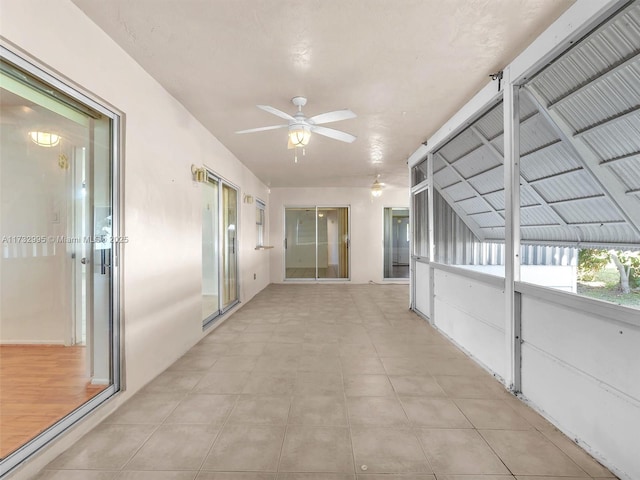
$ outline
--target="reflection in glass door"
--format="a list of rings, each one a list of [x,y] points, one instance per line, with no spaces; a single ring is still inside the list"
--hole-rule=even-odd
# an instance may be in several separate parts
[[[409,222],[409,208],[394,208],[386,207],[384,210],[384,279],[401,278],[409,278],[409,266],[410,260],[409,241],[410,237]]]
[[[0,364],[2,368],[0,376],[0,472],[18,463],[118,389],[117,325],[116,270],[114,248],[118,243],[117,210],[114,206],[114,169],[116,156],[117,116],[4,50],[2,55],[16,64],[0,60],[0,108],[2,127],[0,131],[0,234],[2,238],[0,261]]]
[[[220,315],[235,305],[238,301],[238,276],[237,272],[238,264],[238,190],[208,171],[202,190],[202,319],[205,326],[211,323]]]
[[[226,310],[238,301],[237,276],[237,240],[238,194],[237,190],[228,185],[223,182],[222,189],[222,196],[223,200],[222,209],[223,215],[222,234],[223,238],[222,263],[223,266],[222,271],[222,311]]]
[[[292,207],[285,210],[285,279],[349,279],[349,207]]]
[[[219,281],[219,250],[218,246],[219,228],[219,188],[218,179],[208,177],[202,188],[202,283],[202,318],[204,322],[210,317],[218,315],[220,310]]]

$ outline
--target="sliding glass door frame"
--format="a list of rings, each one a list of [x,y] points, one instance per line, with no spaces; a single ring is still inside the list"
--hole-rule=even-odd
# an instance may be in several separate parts
[[[408,246],[409,250],[408,255],[408,267],[410,271],[412,253],[411,250],[411,236],[410,209],[407,205],[402,206],[392,205],[384,205],[382,209],[382,236],[383,240],[382,257],[383,273],[382,271],[383,281],[400,281],[409,283],[411,273],[409,273],[409,277],[389,277],[385,276],[387,256],[386,233],[386,212],[389,208],[392,211],[402,209],[407,211],[407,217],[409,224],[409,239]],[[391,250],[388,255],[393,255],[393,243],[391,240]],[[392,230],[389,235],[393,235]]]
[[[203,330],[216,323],[214,322],[239,303],[239,294],[240,290],[239,279],[239,255],[238,257],[240,212],[239,203],[239,188],[235,185],[216,174],[206,166],[206,178],[205,183],[217,183],[218,211],[217,219],[218,223],[217,239],[218,245],[218,259],[217,263],[218,269],[217,273],[218,283],[218,310],[213,312],[203,320]],[[235,235],[232,247],[235,258],[235,264],[233,270],[233,277],[235,281],[235,298],[225,305],[223,303],[223,292],[225,279],[224,274],[225,270],[222,265],[226,231],[224,223],[225,222],[224,207],[224,187],[232,189],[235,193],[235,204],[236,208],[235,217]]]
[[[350,205],[340,204],[335,205],[319,204],[317,205],[285,205],[283,209],[283,266],[282,277],[285,282],[343,282],[351,280],[351,230],[351,210]],[[348,254],[347,257],[347,268],[348,274],[346,277],[334,278],[320,278],[318,275],[318,211],[325,209],[338,209],[340,208],[346,208],[347,212],[347,233],[346,246]],[[315,278],[287,278],[286,252],[288,247],[287,242],[287,228],[286,213],[288,209],[315,209]]]
[[[123,115],[114,108],[95,98],[90,94],[63,81],[32,60],[16,54],[0,44],[0,58],[13,65],[71,98],[106,116],[111,121],[110,142],[110,155],[109,164],[111,176],[110,182],[111,192],[111,246],[112,256],[110,264],[105,267],[110,269],[109,295],[110,351],[110,371],[112,382],[101,392],[77,408],[10,454],[0,462],[0,477],[12,470],[97,408],[114,395],[121,390],[122,369],[122,360],[124,353],[124,346],[120,336],[122,319],[120,300],[122,282],[121,255],[122,242],[112,240],[121,239],[125,242],[121,225],[121,165],[122,137],[121,132]]]

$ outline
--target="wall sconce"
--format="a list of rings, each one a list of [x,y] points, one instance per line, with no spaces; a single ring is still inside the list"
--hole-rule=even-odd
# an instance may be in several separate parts
[[[206,172],[205,168],[198,168],[194,165],[192,165],[191,168],[191,172],[193,176],[193,180],[197,182],[206,182],[207,175]]]
[[[254,202],[254,199],[252,195],[245,194],[243,198],[244,202],[244,203],[251,204]]]
[[[61,137],[57,134],[49,132],[35,131],[31,131],[27,133],[32,142],[39,146],[50,148],[56,146],[59,144]]]

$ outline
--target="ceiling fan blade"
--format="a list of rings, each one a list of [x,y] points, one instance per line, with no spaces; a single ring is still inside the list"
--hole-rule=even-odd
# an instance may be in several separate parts
[[[261,127],[250,129],[245,130],[237,131],[234,133],[240,134],[257,132],[271,130],[288,127],[290,125],[286,124],[288,125],[277,125],[273,126]]]
[[[314,116],[308,119],[308,122],[314,124],[322,124],[344,120],[358,117],[357,115],[348,109],[344,109],[325,113]]]
[[[333,129],[321,126],[311,125],[310,127],[311,131],[319,134],[325,136],[341,141],[348,143],[355,141],[356,137],[348,133]]]
[[[295,121],[294,117],[282,111],[270,106],[266,105],[257,105],[257,107],[267,112],[280,117],[284,119],[286,119],[290,121]]]

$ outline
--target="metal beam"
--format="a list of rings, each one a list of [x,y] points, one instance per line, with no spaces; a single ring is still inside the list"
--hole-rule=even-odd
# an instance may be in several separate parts
[[[473,233],[481,242],[485,240],[485,236],[481,228],[474,220],[470,218],[462,208],[456,204],[449,194],[434,183],[434,188],[450,206],[463,222]]]
[[[584,170],[582,166],[567,170],[553,174],[548,175],[534,179],[527,182],[531,185],[542,181],[543,181],[554,178]]]
[[[548,205],[564,204],[569,203],[580,202],[586,200],[601,198],[606,198],[606,194],[595,194],[597,195],[592,195],[581,197],[565,199],[548,202],[550,204]]]
[[[624,161],[639,160],[640,158],[640,152],[632,152],[634,153],[627,154],[609,159],[608,160],[604,160],[599,164],[602,166],[608,166],[614,163]]]
[[[630,225],[639,236],[640,234],[640,211],[637,200],[627,195],[624,186],[610,169],[600,168],[601,159],[580,137],[574,137],[572,129],[564,119],[555,111],[549,111],[541,94],[529,83],[524,90],[566,145],[574,152],[584,168],[607,195],[615,206],[621,215]]]
[[[636,113],[640,112],[640,104],[624,112],[622,112],[614,116],[597,123],[579,131],[574,134],[574,138],[575,137],[579,138],[588,133],[590,133],[611,124],[635,115]]]
[[[529,151],[522,154],[521,154],[520,158],[522,159],[541,151],[545,150],[551,147],[561,143],[563,142],[559,139],[558,139],[551,142],[535,148]]]
[[[557,221],[562,225],[566,225],[565,220],[555,211],[535,188],[521,174],[519,166],[518,171],[520,176],[520,181],[522,185],[529,186],[534,198],[542,205],[547,213],[548,213]],[[491,152],[498,158],[502,160],[502,156],[498,150],[481,134],[481,132],[474,127],[470,127],[472,132],[479,138],[484,145],[488,146]],[[520,165],[522,157],[519,157],[519,165]]]
[[[451,161],[450,163],[439,151],[433,155],[437,155],[444,162],[448,165],[460,180],[463,183],[467,185],[477,194],[477,198],[480,198],[492,211],[496,211],[495,209],[482,195],[453,165]]]
[[[566,101],[572,98],[583,91],[592,84],[604,78],[609,77],[618,71],[630,65],[637,60],[640,59],[640,50],[637,50],[629,56],[612,65],[606,69],[600,72],[595,75],[557,99],[547,107],[550,109],[556,108]]]
[[[505,384],[510,391],[517,393],[521,391],[520,373],[521,375],[520,334],[518,300],[516,296],[515,285],[520,279],[520,163],[520,146],[519,87],[512,83],[510,68],[505,69],[503,101],[504,115],[504,175],[505,197],[505,287],[504,291],[505,301]],[[476,128],[474,134],[480,135]]]

